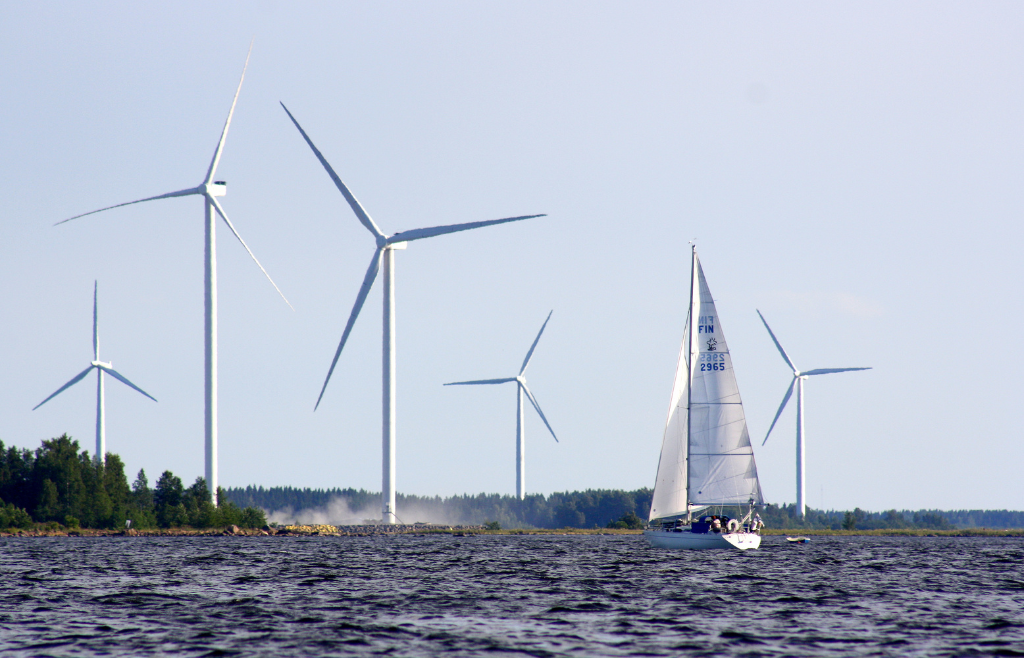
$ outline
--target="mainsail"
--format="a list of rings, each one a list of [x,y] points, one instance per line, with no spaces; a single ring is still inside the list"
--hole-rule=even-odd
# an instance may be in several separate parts
[[[714,302],[698,259],[694,250],[691,277],[690,302],[665,431],[649,520],[685,515],[696,506],[763,503],[752,449],[730,355]]]

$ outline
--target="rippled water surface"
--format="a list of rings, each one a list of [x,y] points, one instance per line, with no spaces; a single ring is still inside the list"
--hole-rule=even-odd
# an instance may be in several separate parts
[[[639,536],[438,536],[375,537],[57,538],[0,538],[0,656],[183,655],[307,656],[387,653],[400,656],[459,655],[605,656],[736,655],[850,655],[917,656],[1024,655],[1024,539],[821,537],[806,545],[791,545],[779,537],[766,537],[761,550],[695,552],[654,550]]]

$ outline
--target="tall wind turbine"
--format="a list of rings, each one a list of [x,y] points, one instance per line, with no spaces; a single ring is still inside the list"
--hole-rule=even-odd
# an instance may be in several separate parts
[[[804,411],[803,394],[804,382],[809,376],[871,369],[870,367],[838,368],[828,368],[799,371],[787,354],[763,317],[758,309],[758,314],[783,358],[793,373],[793,378],[774,419],[762,444],[764,445],[791,396],[795,385],[797,389],[796,453],[797,500],[797,512],[802,519],[805,515],[805,457],[804,434]]]
[[[104,464],[106,451],[105,436],[104,382],[103,377],[104,372],[156,402],[156,399],[138,387],[112,368],[112,363],[104,363],[99,360],[98,315],[97,308],[97,282],[94,283],[93,336],[94,358],[88,367],[32,409],[37,409],[48,401],[86,377],[94,368],[97,372],[97,408],[96,431],[96,451],[93,460]]]
[[[62,224],[68,221],[114,208],[160,199],[196,195],[203,196],[205,203],[205,272],[204,283],[205,307],[205,479],[213,500],[217,504],[218,476],[218,325],[217,273],[216,256],[216,218],[218,214],[284,300],[291,307],[288,301],[241,237],[227,216],[217,198],[226,195],[226,182],[214,180],[251,53],[251,43],[241,78],[214,154],[203,182],[195,187],[115,205],[75,216],[57,223]]]
[[[380,268],[383,261],[384,292],[383,315],[383,397],[382,440],[383,446],[382,501],[382,516],[384,523],[393,524],[397,521],[395,510],[395,483],[396,411],[395,324],[393,311],[395,298],[394,250],[405,249],[410,241],[493,225],[544,216],[540,214],[408,230],[388,236],[381,231],[332,168],[288,109],[280,103],[361,223],[374,236],[376,246],[315,407],[319,405],[340,355]]]
[[[516,495],[521,501],[525,494],[525,424],[523,399],[524,393],[557,442],[557,438],[541,409],[535,397],[529,389],[526,383],[525,373],[540,338],[551,316],[552,310],[549,314],[527,354],[518,375],[514,377],[485,380],[478,380],[447,383],[443,386],[464,385],[484,385],[517,382],[517,414],[516,473]]]

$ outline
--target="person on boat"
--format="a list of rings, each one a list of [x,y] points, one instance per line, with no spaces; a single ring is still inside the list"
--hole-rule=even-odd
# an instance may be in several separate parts
[[[712,532],[716,533],[720,533],[722,530],[722,525],[721,521],[718,516],[712,517],[711,528]]]
[[[764,528],[764,523],[759,515],[755,513],[755,515],[751,525],[751,532],[758,532],[763,526]]]

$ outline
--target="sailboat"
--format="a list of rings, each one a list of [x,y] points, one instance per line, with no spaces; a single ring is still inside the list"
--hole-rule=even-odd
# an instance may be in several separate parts
[[[760,519],[754,516],[754,506],[764,503],[732,361],[712,296],[693,245],[688,310],[666,424],[646,536],[653,547],[676,549],[754,549],[760,546]],[[695,519],[693,515],[709,508],[748,505],[748,513],[741,519],[706,514]]]

